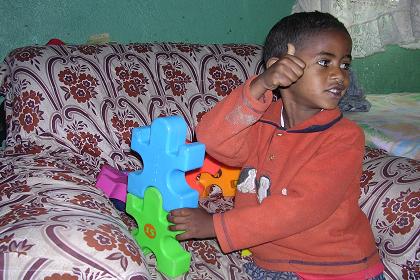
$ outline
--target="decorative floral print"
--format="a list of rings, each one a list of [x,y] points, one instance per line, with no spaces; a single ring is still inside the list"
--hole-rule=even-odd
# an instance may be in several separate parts
[[[20,95],[15,97],[12,105],[14,109],[13,116],[18,119],[19,126],[23,128],[27,133],[29,133],[35,130],[40,120],[43,120],[43,111],[40,110],[39,105],[44,99],[41,94],[41,93],[31,90],[29,91],[25,91]]]
[[[187,90],[186,85],[191,82],[191,77],[179,70],[180,67],[176,65],[170,64],[168,63],[162,67],[165,78],[164,79],[165,85],[166,83],[165,90],[166,90],[170,89],[173,95],[177,96],[181,96],[185,94]]]
[[[381,149],[374,149],[367,146],[365,148],[366,151],[365,152],[364,158],[365,160],[369,158],[372,159],[387,155],[386,151]]]
[[[377,224],[377,228],[383,231],[388,231],[391,236],[395,234],[407,234],[411,230],[414,225],[414,220],[420,218],[420,191],[418,192],[412,191],[408,188],[407,192],[401,192],[399,197],[395,199],[386,198],[382,205],[384,214],[386,219],[389,223],[381,222]]]
[[[196,55],[200,53],[203,47],[202,45],[196,44],[183,44],[177,43],[179,44],[174,44],[172,45],[180,51],[180,52],[189,54],[190,57],[196,61],[197,60]]]
[[[233,69],[231,65],[224,66],[215,66],[209,69],[209,73],[212,78],[208,78],[210,83],[209,90],[214,89],[218,95],[223,97],[228,95],[234,89],[243,83],[243,81],[239,79],[236,75],[232,73]]]
[[[28,140],[26,141],[22,141],[17,143],[10,149],[5,151],[5,154],[9,155],[28,154],[32,154],[32,155],[40,153],[46,148],[44,145],[40,145],[35,143],[34,141]]]
[[[59,81],[61,81],[64,85],[69,86],[75,85],[77,82],[78,78],[76,72],[71,70],[72,69],[68,68],[59,73],[58,78],[59,76]]]
[[[36,56],[37,58],[43,54],[42,50],[45,48],[41,47],[25,47],[23,48],[19,48],[13,51],[10,55],[12,57],[21,62],[25,62],[27,61],[31,63],[33,66],[34,62],[40,63],[36,60]]]
[[[257,54],[257,50],[259,50],[259,48],[255,46],[247,45],[242,45],[232,44],[230,45],[225,45],[225,50],[231,50],[236,54],[240,56],[245,57],[256,56]]]
[[[80,47],[79,45],[77,49],[82,53],[86,55],[89,55],[100,54],[102,49],[102,46],[98,45],[81,45]]]
[[[44,280],[78,280],[78,277],[75,275],[71,275],[67,273],[62,274],[56,273],[55,273],[50,276],[45,277]]]
[[[108,233],[103,231],[97,230],[88,230],[84,233],[85,237],[84,238],[87,243],[88,246],[93,247],[97,250],[99,251],[110,250],[117,247],[115,238]]]
[[[411,159],[408,159],[409,164],[413,167],[412,172],[413,173],[420,172],[420,161],[415,160]]]
[[[88,126],[86,124],[79,122],[81,123],[74,123],[70,126],[68,126],[65,130],[67,133],[67,139],[76,147],[80,150],[82,154],[86,153],[94,157],[100,156],[101,152],[98,147],[98,145],[102,140],[99,135],[88,132],[82,130]]]
[[[134,50],[138,53],[140,54],[150,52],[152,51],[152,45],[148,43],[143,43],[145,44],[131,44],[129,45],[129,49],[133,49]]]
[[[27,239],[21,240],[16,240],[12,238],[14,238],[14,234],[10,234],[12,235],[6,235],[2,237],[0,237],[0,253],[13,253],[17,254],[18,257],[23,255],[27,255],[27,252],[35,245],[33,244],[28,244],[28,240]]]
[[[71,203],[90,209],[96,209],[100,211],[101,213],[106,214],[111,214],[111,209],[110,211],[109,206],[104,203],[101,203],[95,200],[91,195],[87,194],[82,194],[74,196],[74,198],[70,200]]]
[[[247,45],[229,44],[224,46],[225,47],[225,51],[229,51],[230,50],[240,57],[243,57],[244,61],[248,63],[250,65],[257,55],[261,50],[262,49],[256,46]]]
[[[98,168],[97,166],[93,166],[85,159],[82,156],[78,155],[72,155],[69,159],[70,162],[80,170],[85,174],[89,175],[96,174],[97,170],[98,172]]]
[[[199,122],[200,122],[202,118],[208,111],[202,111],[198,113],[196,117],[198,123]]]
[[[139,126],[139,123],[135,121],[135,116],[131,113],[127,111],[123,112],[119,112],[115,114],[115,112],[111,120],[112,125],[115,129],[116,130],[120,145],[123,143],[130,145],[131,141],[131,130],[134,128]]]
[[[147,92],[146,86],[150,83],[143,73],[138,72],[139,66],[134,64],[125,64],[127,65],[115,67],[116,74],[120,80],[117,80],[121,89],[121,84],[125,92],[131,97],[139,97]]]
[[[13,194],[16,194],[28,192],[30,191],[30,187],[27,184],[25,180],[20,181],[16,180],[13,185],[8,183],[4,184],[0,184],[0,201],[4,200],[3,199],[3,197],[10,199]]]
[[[60,181],[71,181],[79,185],[85,185],[90,183],[90,181],[84,180],[78,177],[72,176],[65,172],[56,172],[50,177],[53,179]],[[106,209],[105,209],[102,211],[107,212],[110,210]],[[103,207],[98,207],[98,209],[102,210],[102,208]]]
[[[415,262],[407,261],[404,265],[403,263],[401,271],[402,273],[402,277],[401,279],[413,280],[418,279],[420,278],[420,267],[418,263],[418,260],[414,261]]]
[[[367,194],[369,190],[369,187],[374,185],[377,183],[376,181],[372,182],[371,181],[374,177],[374,172],[368,169],[367,169],[363,171],[361,178],[361,189],[363,190],[364,194]]]
[[[200,52],[200,50],[202,47],[202,45],[196,44],[183,44],[179,43],[174,46],[180,51],[185,53]]]
[[[112,251],[117,248],[119,249],[119,252],[110,254],[106,259],[113,260],[120,260],[120,263],[124,270],[126,269],[128,264],[127,257],[128,257],[134,262],[141,265],[141,257],[140,253],[139,248],[135,242],[131,239],[127,239],[127,237],[122,233],[120,229],[112,224],[102,224],[96,229],[89,229],[84,232],[84,239],[89,247],[93,247],[99,251]]]
[[[89,67],[82,65],[83,66],[77,65],[73,67],[67,67],[63,70],[58,73],[58,80],[64,85],[60,87],[65,93],[65,100],[67,100],[71,97],[79,103],[87,103],[89,107],[93,106],[92,100],[96,97],[98,93],[96,89],[99,86],[98,79],[87,73]]]
[[[10,207],[10,211],[6,213],[1,217],[0,222],[0,227],[3,226],[21,221],[26,220],[36,220],[38,216],[42,216],[47,214],[47,209],[38,204],[32,202],[28,204],[20,204],[18,203],[14,204]]]
[[[220,268],[221,265],[219,261],[218,261],[220,253],[217,248],[214,247],[210,244],[194,241],[187,241],[184,245],[185,249],[190,252],[194,252],[194,254],[197,254],[205,263],[213,265],[219,268]]]

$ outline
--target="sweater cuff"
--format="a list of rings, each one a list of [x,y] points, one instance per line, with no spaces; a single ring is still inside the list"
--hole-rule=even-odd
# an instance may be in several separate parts
[[[218,242],[223,253],[230,253],[232,250],[231,246],[229,246],[228,236],[226,230],[224,222],[224,213],[215,213],[217,214],[213,214],[213,222],[216,235]]]
[[[252,110],[260,114],[264,113],[270,105],[272,102],[273,97],[273,93],[271,90],[267,90],[260,99],[256,99],[251,95],[250,90],[250,86],[251,82],[258,76],[253,76],[247,80],[244,85],[243,90],[243,100],[246,106],[250,108]]]

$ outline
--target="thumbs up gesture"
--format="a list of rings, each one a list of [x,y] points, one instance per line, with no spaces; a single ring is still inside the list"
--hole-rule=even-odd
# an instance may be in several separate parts
[[[261,74],[255,79],[251,82],[251,93],[257,100],[263,95],[266,90],[273,90],[279,87],[287,87],[295,82],[303,75],[306,64],[299,58],[295,56],[295,46],[289,43],[288,46],[287,54],[282,57],[274,57],[270,58],[267,62],[267,67],[266,71]]]

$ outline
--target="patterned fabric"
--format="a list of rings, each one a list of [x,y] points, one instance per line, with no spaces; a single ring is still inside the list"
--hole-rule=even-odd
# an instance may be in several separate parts
[[[48,146],[57,146],[70,149],[85,156],[94,165],[103,160],[111,163],[122,169],[135,169],[139,167],[139,161],[129,152],[130,132],[133,127],[150,124],[152,119],[160,116],[179,115],[183,116],[188,124],[190,141],[193,136],[193,128],[202,115],[235,87],[244,82],[249,76],[262,70],[262,64],[260,60],[261,50],[260,46],[214,45],[189,45],[169,44],[153,44],[61,46],[29,47],[15,50],[5,60],[11,70],[0,92],[6,95],[6,109],[8,129],[6,145],[6,149],[32,141]]]
[[[250,76],[262,71],[261,47],[251,45],[207,45],[162,43],[152,44],[61,46],[35,46],[15,50],[5,60],[6,69],[0,95],[5,96],[6,120],[8,132],[5,151],[0,151],[0,273],[2,279],[168,279],[156,271],[154,255],[144,256],[129,233],[136,223],[125,214],[116,210],[102,192],[94,187],[97,174],[104,163],[125,170],[141,169],[141,161],[129,150],[131,128],[148,124],[158,116],[183,115],[189,127],[189,138],[193,139],[193,128],[205,112]],[[370,148],[366,154],[362,184],[361,204],[371,222],[386,269],[386,275],[393,279],[414,279],[418,274],[418,250],[420,163],[414,160],[388,156],[382,151]],[[192,253],[191,269],[181,279],[250,279],[243,267],[251,258],[243,258],[237,253],[223,255],[215,240],[182,242],[183,247]],[[233,206],[232,199],[222,197],[215,189],[211,196],[199,203],[211,212],[225,211]]]
[[[244,265],[245,272],[254,280],[298,280],[302,279],[299,276],[292,272],[278,272],[267,270],[265,270],[259,267],[253,262],[249,262]]]
[[[385,150],[391,155],[402,156],[418,160],[420,160],[420,93],[392,93],[394,94],[368,95],[367,99],[371,102],[372,106],[369,112],[364,113],[350,112],[345,112],[346,117],[358,123],[364,129],[367,145]]]
[[[365,57],[374,53],[384,51],[384,47],[387,45],[397,44],[402,47],[416,49],[420,49],[420,2],[408,0],[401,1],[387,0],[297,0],[293,8],[293,12],[318,10],[318,11],[331,13],[344,23],[353,39],[353,49],[352,53],[353,57]]]
[[[41,152],[33,150],[26,154],[3,155],[0,165],[0,173],[2,180],[0,188],[0,268],[2,279],[26,279],[33,275],[38,279],[168,279],[156,271],[156,262],[152,255],[144,256],[130,234],[130,230],[135,226],[135,222],[125,214],[117,212],[100,190],[94,187],[97,167],[89,164],[79,155],[67,150],[47,150]],[[215,240],[182,242],[183,247],[192,253],[192,267],[183,279],[249,279],[240,275],[243,263],[247,262],[247,258],[242,258],[238,253],[227,255],[222,254]],[[231,208],[233,204],[231,199],[224,199],[216,193],[200,204],[211,212]]]
[[[371,224],[378,248],[385,267],[385,275],[393,279],[418,279],[420,275],[420,261],[419,257],[420,247],[420,161],[401,157],[386,156],[383,150],[367,148],[364,161],[361,182],[361,196],[359,200],[362,209],[366,214]]]
[[[3,102],[4,100],[4,96],[0,95],[0,150],[3,149],[3,145],[5,145],[5,143],[4,141],[6,137],[5,118],[4,106]],[[8,73],[8,68],[5,64],[1,63],[0,64],[0,85],[2,84],[4,79]]]
[[[259,267],[253,262],[249,262],[244,265],[244,268],[247,274],[254,280],[304,280],[300,276],[295,273],[291,272],[274,272],[276,271],[265,270]],[[382,272],[381,274],[372,278],[365,280],[386,280]],[[318,279],[322,279],[319,276]]]

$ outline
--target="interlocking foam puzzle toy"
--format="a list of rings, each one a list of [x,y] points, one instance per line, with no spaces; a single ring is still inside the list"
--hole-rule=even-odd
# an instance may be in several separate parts
[[[101,170],[97,177],[96,187],[102,189],[106,195],[110,198],[116,199],[124,202],[126,201],[128,180],[127,176],[127,172],[119,171],[119,170],[108,165],[103,165]]]
[[[132,137],[131,148],[140,154],[143,161],[143,169],[135,172],[130,172],[128,176],[128,190],[126,211],[135,218],[140,228],[133,232],[137,241],[145,253],[153,252],[156,257],[158,270],[169,276],[178,276],[188,271],[191,255],[183,249],[175,237],[180,232],[173,232],[168,229],[167,213],[171,210],[185,207],[194,208],[198,207],[198,192],[188,186],[185,177],[185,172],[202,166],[205,153],[205,146],[200,143],[185,144],[187,128],[184,118],[177,116],[156,118],[150,126],[132,129]]]
[[[219,164],[212,158],[206,154],[204,159],[203,166],[200,168],[186,173],[186,180],[190,187],[198,191],[200,197],[204,197],[205,195],[205,188],[199,181],[199,180],[198,176],[203,173],[207,173],[216,176],[216,175],[220,169],[220,164]]]
[[[145,254],[154,253],[156,257],[157,265],[157,269],[162,272],[171,277],[175,277],[181,275],[189,270],[191,258],[191,254],[184,250],[184,249],[174,237],[181,232],[170,231],[167,227],[171,224],[167,221],[168,212],[164,211],[162,207],[162,197],[160,191],[153,187],[148,187],[145,191],[144,200],[128,192],[127,197],[126,211],[136,219],[138,227],[133,233],[136,240]]]
[[[204,186],[203,196],[208,196],[211,185],[215,185],[219,186],[222,192],[223,196],[235,196],[237,181],[239,177],[241,169],[240,168],[236,168],[224,166],[221,166],[220,171],[221,173],[219,177],[212,175],[208,173],[203,173],[200,175],[199,182],[201,184]]]
[[[202,166],[205,153],[205,145],[197,142],[189,144],[185,144],[185,140],[187,135],[187,127],[184,119],[179,116],[172,116],[155,119],[150,126],[140,127],[132,129],[132,137],[131,148],[142,156],[143,164],[143,169],[129,173],[128,178],[128,192],[142,198],[147,187],[152,186],[156,187],[160,192],[163,198],[163,209],[168,212],[174,209],[181,208],[194,208],[198,207],[198,192],[190,188],[185,179],[185,172]]]

